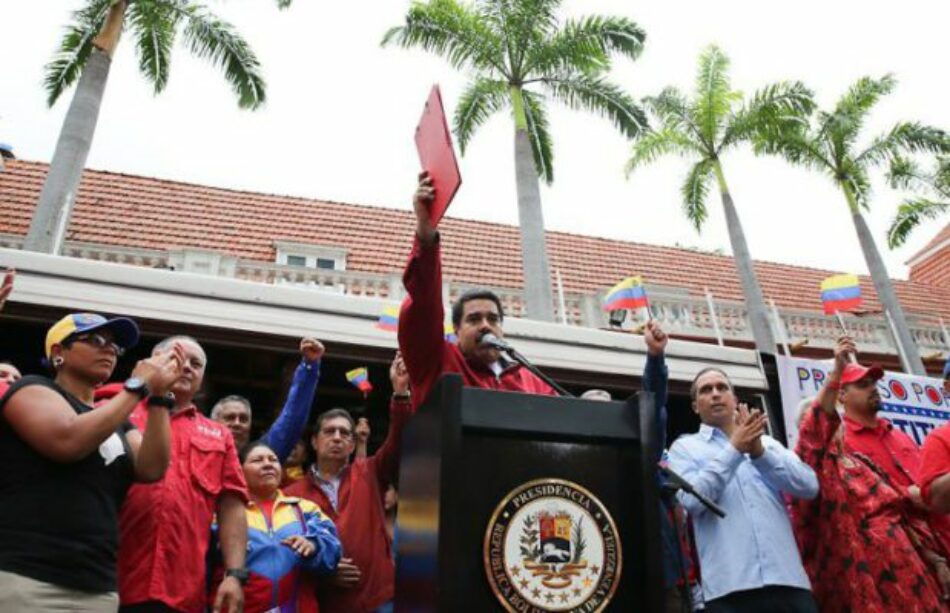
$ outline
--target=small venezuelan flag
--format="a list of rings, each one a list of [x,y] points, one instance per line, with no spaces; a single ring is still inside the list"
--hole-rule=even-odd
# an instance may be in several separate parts
[[[635,309],[643,307],[648,307],[649,304],[643,284],[640,276],[626,278],[609,290],[605,299],[603,307],[603,311],[610,311],[628,309]]]
[[[459,340],[454,330],[454,325],[450,322],[446,322],[444,325],[444,338],[451,343],[455,343]]]
[[[398,330],[399,307],[392,307],[386,307],[376,323],[376,327],[383,330],[394,332]]]
[[[361,367],[348,371],[345,375],[347,380],[366,395],[372,392],[373,388],[368,378],[368,371],[366,367]]]
[[[821,299],[825,314],[833,314],[839,311],[853,309],[859,306],[862,301],[860,283],[858,277],[853,274],[832,275],[821,283]]]

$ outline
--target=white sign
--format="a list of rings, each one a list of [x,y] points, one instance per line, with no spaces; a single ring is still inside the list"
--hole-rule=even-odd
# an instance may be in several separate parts
[[[907,434],[919,445],[932,430],[950,420],[950,395],[943,391],[941,379],[915,376],[899,373],[885,372],[885,376],[877,383],[882,401],[880,416],[887,419]],[[826,380],[832,365],[832,360],[821,361],[777,356],[782,402],[789,448],[793,450],[797,441],[798,431],[797,421],[802,401],[814,398]]]

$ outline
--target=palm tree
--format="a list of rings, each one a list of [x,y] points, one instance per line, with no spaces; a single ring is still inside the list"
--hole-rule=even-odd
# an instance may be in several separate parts
[[[729,60],[719,48],[712,46],[701,53],[692,100],[673,87],[666,88],[658,96],[645,99],[645,103],[658,120],[658,127],[642,135],[634,143],[632,155],[627,164],[628,175],[641,166],[668,154],[677,154],[690,159],[692,165],[682,188],[684,212],[699,233],[708,215],[706,200],[710,183],[714,176],[720,193],[733,253],[746,301],[754,340],[758,351],[775,354],[776,346],[769,316],[755,271],[743,229],[724,174],[721,157],[724,153],[753,138],[759,131],[781,131],[802,122],[813,107],[811,92],[801,83],[777,83],[761,89],[744,103],[740,93],[732,90],[728,74]]]
[[[944,131],[916,122],[898,122],[887,132],[876,136],[861,149],[856,142],[870,112],[880,99],[894,90],[897,81],[890,74],[878,79],[864,77],[855,82],[831,110],[818,112],[813,122],[799,129],[765,134],[758,144],[758,151],[781,155],[790,163],[823,173],[840,188],[848,208],[879,299],[893,322],[898,343],[913,374],[926,375],[925,370],[883,261],[862,212],[869,210],[871,172],[884,166],[899,173],[908,156],[916,154],[944,154],[950,152],[950,141]]]
[[[647,126],[644,114],[631,97],[605,79],[614,52],[635,60],[642,50],[645,33],[634,22],[622,17],[589,16],[560,23],[555,14],[562,0],[477,0],[473,5],[457,0],[434,0],[413,3],[402,26],[394,27],[385,34],[382,45],[393,43],[406,48],[418,47],[446,58],[454,68],[468,71],[472,76],[454,114],[453,129],[463,154],[475,131],[496,112],[510,108],[514,122],[514,151],[527,315],[539,319],[553,321],[553,301],[539,188],[539,177],[549,184],[553,181],[553,157],[546,105],[550,99],[609,118],[624,135],[634,137]]]
[[[265,87],[258,60],[247,43],[232,26],[211,14],[201,4],[185,0],[88,0],[84,8],[75,12],[58,51],[46,68],[45,85],[48,105],[52,106],[66,89],[78,80],[76,91],[66,115],[45,182],[24,245],[24,249],[53,253],[59,252],[94,134],[111,64],[122,30],[128,26],[134,36],[141,74],[151,83],[156,94],[163,90],[168,81],[170,55],[176,38],[180,34],[191,52],[220,68],[236,93],[240,107],[256,109],[265,101]],[[285,7],[292,0],[278,0],[278,6]]]
[[[938,159],[935,170],[931,173],[922,172],[913,160],[898,160],[892,166],[889,179],[891,186],[914,189],[925,195],[907,198],[900,206],[888,230],[888,246],[892,249],[902,246],[913,229],[920,225],[923,221],[936,219],[942,214],[950,210],[950,156]]]

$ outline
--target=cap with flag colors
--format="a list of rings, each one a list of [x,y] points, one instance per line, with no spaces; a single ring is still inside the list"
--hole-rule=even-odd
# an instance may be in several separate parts
[[[399,307],[391,306],[385,308],[383,312],[380,316],[377,322],[376,327],[380,329],[396,332],[398,329]]]
[[[856,274],[841,274],[826,278],[821,284],[821,299],[825,314],[833,314],[839,311],[852,309],[858,307],[862,301],[860,283]]]
[[[361,367],[349,371],[345,373],[346,378],[353,386],[357,388],[365,394],[369,394],[373,389],[368,377],[368,369],[365,367]]]
[[[640,276],[626,278],[609,290],[605,299],[603,309],[605,311],[610,311],[628,309],[635,309],[648,306],[649,304],[645,290]]]

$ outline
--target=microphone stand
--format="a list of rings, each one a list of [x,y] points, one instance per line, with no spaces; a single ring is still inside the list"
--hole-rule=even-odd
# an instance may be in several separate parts
[[[520,364],[554,389],[560,396],[569,397],[575,397],[569,392],[535,366],[525,357],[516,350],[506,343],[497,342],[491,344],[501,351],[509,355],[509,357]]]
[[[670,481],[663,487],[672,491],[681,490],[693,496],[711,512],[723,519],[727,515],[722,508],[698,491],[686,480],[667,466],[661,463],[657,464],[659,471]]]

